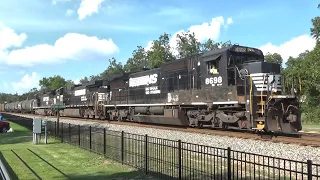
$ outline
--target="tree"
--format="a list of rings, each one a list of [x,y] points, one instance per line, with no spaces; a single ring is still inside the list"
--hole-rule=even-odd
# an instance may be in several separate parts
[[[169,34],[165,33],[161,35],[160,35],[159,39],[153,41],[153,44],[151,48],[147,53],[147,54],[149,61],[149,68],[156,68],[160,67],[161,64],[174,60],[175,60],[175,58],[171,51],[171,48],[169,42]]]
[[[36,97],[34,96],[38,93],[38,89],[36,88],[31,88],[33,89],[29,90],[30,91],[23,94],[19,97],[19,101],[22,101],[28,99],[32,99]]]
[[[313,25],[312,29],[311,27],[310,29],[311,35],[318,41],[319,41],[320,35],[320,17],[318,16],[316,17],[311,20],[311,21]],[[320,4],[318,4],[318,8],[320,8]]]
[[[82,84],[90,82],[88,81],[90,80],[86,77],[82,78],[78,81]]]
[[[219,44],[221,48],[228,47],[232,46],[232,44],[230,40],[223,43],[221,41]]]
[[[268,62],[276,63],[282,65],[283,59],[280,54],[277,53],[273,53],[273,54],[269,52],[265,55],[265,61]]]
[[[132,57],[128,59],[127,63],[124,65],[124,69],[126,72],[130,72],[132,73],[141,71],[143,68],[147,68],[149,67],[148,63],[149,63],[147,55],[147,53],[143,47],[139,46],[136,47],[139,49],[134,50],[132,54]]]
[[[45,92],[55,90],[61,87],[66,85],[67,81],[62,77],[59,75],[55,75],[55,76],[47,78],[46,77],[42,78],[39,82],[40,87],[42,91],[47,91]]]
[[[109,65],[107,69],[103,72],[101,73],[101,77],[104,78],[110,77],[112,75],[124,73],[124,70],[122,65],[121,62],[120,62],[117,63],[116,59],[114,57],[111,59],[109,59]]]
[[[180,36],[180,34],[177,35],[177,48],[179,55],[180,58],[188,57],[193,56],[200,53],[201,51],[202,44],[196,39],[195,34],[193,31],[192,33],[189,31],[185,33],[183,31]],[[214,48],[214,46],[211,41],[208,41],[206,45],[206,47],[207,49]]]
[[[74,84],[75,83],[71,80],[67,80],[65,85],[68,86],[73,86]]]
[[[210,37],[207,41],[202,44],[202,50],[200,50],[204,53],[207,52],[211,50],[219,49],[219,45],[221,44],[214,42]]]
[[[100,76],[98,75],[91,75],[89,79],[91,81],[95,80],[99,80],[100,78]]]

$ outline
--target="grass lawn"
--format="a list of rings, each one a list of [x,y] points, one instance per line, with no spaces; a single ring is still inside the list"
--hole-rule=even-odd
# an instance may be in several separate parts
[[[307,132],[308,131],[313,131],[320,132],[320,124],[303,124],[302,127],[303,131]]]
[[[10,133],[0,134],[0,149],[6,162],[13,179],[92,179],[155,179],[145,175],[141,172],[139,172],[132,168],[114,162],[94,153],[91,153],[87,151],[68,144],[61,143],[53,139],[49,139],[47,144],[32,145],[32,133],[25,128],[11,122],[14,132]]]

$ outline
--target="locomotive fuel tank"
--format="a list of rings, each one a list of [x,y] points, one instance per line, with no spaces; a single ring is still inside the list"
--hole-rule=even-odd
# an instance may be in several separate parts
[[[151,107],[149,108],[149,112],[154,115],[164,115],[164,107],[162,106],[158,107],[160,106],[156,107]]]
[[[135,114],[147,114],[148,111],[148,107],[135,107],[134,110]]]

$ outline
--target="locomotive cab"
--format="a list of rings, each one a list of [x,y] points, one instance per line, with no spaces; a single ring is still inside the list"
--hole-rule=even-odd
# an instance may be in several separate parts
[[[220,96],[220,90],[229,95],[224,98],[226,102],[218,104],[220,109],[227,104],[231,104],[243,108],[242,112],[245,112],[246,121],[237,124],[241,124],[247,128],[251,128],[260,131],[293,133],[301,130],[301,124],[299,106],[299,101],[297,95],[285,95],[282,90],[281,79],[281,69],[280,64],[265,62],[263,53],[259,49],[236,45],[216,50],[210,51],[202,55],[202,64],[201,68],[202,76],[202,88],[209,89],[210,87],[216,96]],[[228,123],[228,119],[224,119],[224,123]]]

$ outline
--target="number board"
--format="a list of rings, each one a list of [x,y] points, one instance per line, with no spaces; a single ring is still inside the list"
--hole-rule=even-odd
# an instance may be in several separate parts
[[[217,76],[213,77],[209,77],[205,79],[205,83],[206,85],[217,86],[221,86],[223,81],[222,77],[220,76]]]

